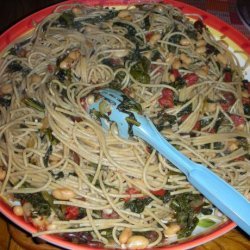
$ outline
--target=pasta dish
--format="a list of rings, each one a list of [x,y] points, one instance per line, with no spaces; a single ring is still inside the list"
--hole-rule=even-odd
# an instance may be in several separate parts
[[[94,90],[107,87],[119,90],[140,103],[143,113],[150,118],[171,144],[195,162],[201,163],[223,178],[249,199],[250,189],[250,151],[249,147],[250,133],[250,82],[244,78],[244,70],[247,65],[240,65],[236,56],[229,49],[225,41],[214,37],[198,15],[185,15],[173,6],[160,3],[134,6],[119,10],[114,8],[94,7],[79,4],[61,5],[30,32],[10,46],[1,54],[0,69],[0,179],[1,197],[13,208],[13,212],[35,226],[39,230],[33,235],[54,234],[74,243],[102,247],[140,249],[161,246],[189,236],[199,226],[205,228],[227,220],[224,216],[196,190],[188,182],[183,174],[174,166],[143,141],[135,137],[126,140],[119,137],[116,124],[112,124],[109,131],[105,131],[100,124],[101,111],[91,117],[86,110],[95,100]],[[128,123],[135,124],[134,119],[128,119]]]

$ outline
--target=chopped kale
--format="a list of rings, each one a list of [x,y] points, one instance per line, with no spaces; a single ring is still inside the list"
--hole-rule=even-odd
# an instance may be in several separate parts
[[[136,36],[137,32],[135,28],[132,26],[130,24],[117,21],[118,22],[114,22],[113,25],[122,27],[127,29],[127,34],[124,35],[124,37],[131,41],[133,43],[138,46],[141,44],[141,40],[140,38]]]
[[[219,142],[215,142],[213,145],[215,150],[218,150],[223,149],[224,146],[223,143]]]
[[[192,104],[190,104],[183,109],[177,114],[178,116],[179,117],[184,115],[189,114],[192,112]]]
[[[14,61],[10,63],[7,67],[7,68],[10,73],[19,72],[17,71],[22,71],[24,69],[23,66],[22,66],[20,61]]]
[[[218,49],[214,47],[214,46],[210,44],[206,44],[206,52],[208,55],[213,54],[217,55],[219,53]]]
[[[140,199],[139,198],[130,200],[124,203],[124,207],[127,208],[129,208],[132,212],[137,213],[142,213],[147,205],[151,203],[152,202],[152,198],[150,197],[146,197],[148,198]]]
[[[213,118],[208,118],[204,117],[204,118],[200,120],[201,128],[205,127],[211,123],[212,119]]]
[[[202,214],[207,215],[211,215],[213,211],[211,208],[202,208],[201,211]]]
[[[17,60],[18,61],[14,61],[7,66],[8,71],[11,73],[17,72],[21,72],[23,76],[26,76],[31,70],[31,69],[25,66],[21,65],[21,62]]]
[[[213,128],[215,132],[217,132],[223,121],[224,115],[224,114],[220,112],[217,119],[216,120],[215,124]]]
[[[38,215],[50,216],[51,212],[50,206],[48,202],[44,199],[42,193],[38,192],[40,193],[32,193],[25,194],[27,193],[21,194],[15,194],[15,197],[21,201],[22,203],[26,202],[30,202],[35,210],[32,212],[32,216],[36,217]]]
[[[176,122],[176,116],[174,115],[170,115],[164,112],[159,112],[159,114],[157,116],[158,119],[157,124],[157,129],[161,131],[165,127],[172,127]]]
[[[43,158],[43,162],[46,168],[47,166],[48,168],[49,158],[52,153],[53,149],[52,145],[50,145],[47,150]]]
[[[147,31],[149,30],[150,26],[150,22],[149,15],[147,15],[144,19],[144,24],[143,29]]]
[[[152,55],[151,59],[152,61],[156,61],[156,60],[161,58],[161,55],[159,51],[158,50],[154,50],[152,51]]]
[[[23,101],[26,105],[38,111],[43,112],[45,111],[45,107],[44,104],[43,104],[36,100],[32,98],[24,98]]]
[[[201,209],[203,205],[203,200],[201,196],[199,195],[188,193],[183,193],[185,194],[176,195],[172,200],[170,204],[170,207],[175,211],[176,215],[176,219],[177,223],[181,226],[181,229],[178,234],[178,238],[186,237],[190,236],[192,232],[198,223],[199,219],[198,221],[197,215],[198,213]]]
[[[10,106],[11,102],[11,95],[7,94],[9,95],[6,95],[0,96],[0,105],[6,108]]]
[[[119,72],[115,75],[115,79],[109,83],[109,87],[113,88],[114,89],[121,90],[122,85],[121,84],[126,75],[126,73],[122,71]]]
[[[189,38],[192,39],[197,40],[197,31],[194,29],[188,28],[190,29],[188,29],[185,31]]]
[[[176,35],[172,35],[169,40],[170,43],[173,43],[171,44],[169,44],[168,47],[169,52],[175,53],[176,49],[176,47],[177,46],[173,45],[174,44],[178,45],[179,44],[181,39],[182,39],[182,35],[178,34],[174,34]]]
[[[72,80],[72,74],[71,69],[59,69],[56,73],[55,75],[60,82],[67,82],[65,81],[71,82]]]
[[[205,28],[205,26],[203,22],[201,21],[203,20],[198,19],[200,20],[195,21],[194,24],[194,28],[200,33],[204,32],[203,31],[203,28]]]
[[[143,57],[139,60],[131,67],[130,72],[130,73],[134,79],[143,84],[149,84],[150,82],[150,76],[148,72],[150,67],[150,62],[147,58],[143,56]]]
[[[92,18],[85,19],[84,22],[87,23],[93,24],[105,22],[116,17],[118,15],[118,11],[113,9],[112,10],[108,10],[110,11],[106,14],[104,15],[99,15]]]
[[[56,174],[51,171],[50,172],[52,176],[53,176],[55,180],[58,180],[64,178],[64,173],[61,171],[57,173]]]
[[[74,26],[74,21],[75,15],[71,12],[73,11],[70,11],[62,13],[58,19],[59,23],[62,27],[73,28]]]
[[[55,145],[59,143],[57,142],[59,142],[57,138],[56,139],[52,133],[53,132],[51,128],[47,128],[44,132],[44,134],[48,137],[49,141],[51,144],[51,145]]]
[[[250,116],[250,104],[245,104],[243,105],[244,113],[244,114]],[[249,118],[248,117],[248,119],[249,119]]]

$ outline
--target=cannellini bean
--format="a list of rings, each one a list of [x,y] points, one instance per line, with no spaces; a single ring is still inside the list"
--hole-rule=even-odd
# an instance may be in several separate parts
[[[22,206],[14,206],[13,209],[14,214],[18,216],[23,216],[24,215],[24,211]]]
[[[133,249],[142,249],[146,248],[149,244],[149,240],[145,237],[144,236],[134,235],[135,236],[131,236],[128,240],[126,246],[128,247],[126,248]]]
[[[204,46],[200,46],[202,47],[198,47],[196,50],[196,53],[200,54],[204,54],[206,51],[206,47]]]
[[[226,65],[228,61],[226,55],[224,54],[219,53],[216,57],[217,61],[218,61],[224,65]]]
[[[52,224],[47,225],[47,230],[56,230],[58,228],[57,225],[52,223]]]
[[[31,221],[33,225],[37,228],[42,229],[40,230],[45,230],[47,227],[48,222],[47,221],[43,216],[39,216],[32,218]]]
[[[242,93],[242,97],[247,98],[249,98],[250,96],[250,95],[247,90],[243,90]]]
[[[174,74],[170,74],[169,79],[171,82],[175,82],[176,78],[175,80],[175,75]]]
[[[182,38],[180,41],[180,44],[184,46],[190,45],[190,40],[186,38]]]
[[[192,59],[184,53],[181,53],[180,56],[181,61],[186,64],[189,65],[192,61]]]
[[[242,131],[244,130],[245,126],[245,124],[241,124],[237,126],[236,129]]]
[[[71,190],[66,188],[60,188],[53,190],[52,194],[54,198],[58,199],[59,200],[70,200],[70,199],[75,197],[75,193]]]
[[[127,10],[122,10],[118,13],[118,17],[122,19],[126,18],[126,17],[130,16],[130,12]]]
[[[174,56],[175,55],[171,52],[167,54],[166,57],[166,62],[169,62],[173,60]]]
[[[161,38],[161,34],[159,33],[155,33],[154,36],[153,34],[149,40],[149,43],[152,45],[156,44],[160,39]]]
[[[88,95],[86,98],[86,103],[89,105],[93,104],[95,102],[95,98],[94,95]]]
[[[237,148],[238,150],[238,143],[235,141],[228,141],[227,145],[227,149],[231,152],[236,150]]]
[[[31,211],[32,213],[33,208],[32,204],[28,202],[25,202],[22,207],[23,208],[23,212],[26,217],[27,217],[31,216]]]
[[[32,84],[41,82],[42,78],[42,77],[37,74],[33,74],[30,78],[31,85]]]
[[[179,69],[181,67],[181,63],[179,59],[175,59],[172,65],[172,68],[175,69]]]
[[[206,111],[210,113],[214,113],[216,110],[218,105],[215,103],[207,103],[206,107]]]
[[[73,7],[72,10],[73,14],[77,15],[81,15],[82,14],[82,10],[81,9],[77,7]]]
[[[12,84],[8,83],[9,84],[5,84],[1,85],[0,90],[1,94],[5,94],[3,95],[8,94],[12,94],[13,92],[13,88]]]
[[[7,173],[6,170],[3,169],[3,167],[0,167],[0,181],[3,181],[5,178]]]
[[[148,59],[150,60],[152,55],[152,52],[150,51],[148,51],[144,53],[144,56]]]
[[[113,56],[116,57],[121,58],[127,56],[129,54],[129,50],[125,49],[116,49],[118,50],[114,50],[112,53]]]
[[[206,45],[206,41],[202,39],[203,40],[198,40],[196,44],[197,47],[202,47]]]
[[[75,60],[79,59],[80,55],[81,55],[79,51],[77,50],[73,51],[71,51],[68,55],[67,57],[72,59]]]
[[[68,69],[72,67],[74,61],[75,60],[69,57],[66,57],[62,62],[61,60],[59,67],[62,69]]]
[[[132,235],[132,230],[129,228],[125,228],[121,233],[119,237],[119,240],[120,244],[126,244],[128,240]]]
[[[167,228],[166,226],[166,229],[164,230],[164,234],[166,237],[169,236],[176,234],[180,229],[181,229],[179,225],[175,223],[170,224]]]

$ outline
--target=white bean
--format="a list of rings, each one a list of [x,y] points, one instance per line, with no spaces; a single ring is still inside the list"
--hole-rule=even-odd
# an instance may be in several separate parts
[[[197,47],[201,47],[206,45],[206,41],[202,39],[202,40],[197,41],[196,45]]]
[[[172,68],[175,69],[179,69],[181,67],[181,63],[179,59],[175,59],[172,65]]]
[[[95,96],[93,95],[88,95],[86,98],[86,103],[89,105],[93,104],[95,101]]]
[[[174,223],[172,224],[171,224],[167,227],[166,228],[164,231],[164,235],[167,237],[168,236],[174,235],[175,234],[181,229],[179,225],[175,223]]]
[[[70,199],[75,197],[75,193],[71,190],[66,188],[60,188],[53,190],[52,194],[54,198],[58,199],[59,200],[70,200]]]
[[[32,84],[41,82],[42,78],[42,77],[37,74],[33,74],[30,78],[30,83]]]
[[[12,84],[3,84],[2,86],[1,84],[0,91],[1,93],[5,95],[6,94],[12,94],[13,92],[13,88]]]
[[[31,211],[32,213],[33,208],[32,204],[28,202],[25,202],[23,205],[23,211],[25,216],[27,217],[31,216]]]
[[[192,59],[190,57],[183,53],[181,53],[180,56],[181,61],[186,64],[189,65],[192,61]]]
[[[80,55],[81,55],[79,51],[77,50],[73,51],[72,51],[68,54],[68,58],[70,58],[74,60],[75,60],[79,59]]]
[[[149,246],[149,241],[146,237],[137,235],[133,235],[135,236],[131,236],[128,240],[126,246],[128,247],[126,248],[133,249],[142,249],[147,248],[148,244]]]
[[[18,216],[23,216],[24,215],[24,211],[22,206],[20,205],[21,206],[17,205],[19,206],[14,206],[13,209],[14,214]]]
[[[82,14],[82,10],[81,9],[77,7],[73,7],[72,10],[72,12],[76,15],[81,15]]]
[[[118,17],[122,19],[127,17],[130,16],[130,12],[127,10],[122,10],[118,13]]]
[[[1,166],[0,168],[0,181],[3,181],[5,178],[7,173],[6,170],[4,170]]]
[[[196,53],[200,54],[204,54],[206,51],[206,47],[204,46],[200,46],[202,47],[198,47],[196,50]]]
[[[129,228],[124,228],[124,229],[119,236],[119,240],[120,244],[126,244],[128,240],[132,235],[132,230]]]
[[[149,43],[152,45],[156,44],[160,39],[161,38],[161,34],[160,33],[157,33],[153,34],[149,40]]]
[[[190,45],[190,40],[186,38],[182,38],[180,41],[180,44],[184,46]]]
[[[226,65],[228,60],[227,59],[226,55],[224,54],[219,53],[216,57],[217,61],[218,61],[224,65]]]

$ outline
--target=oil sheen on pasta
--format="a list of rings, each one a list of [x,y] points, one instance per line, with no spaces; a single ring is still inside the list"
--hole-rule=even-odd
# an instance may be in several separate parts
[[[87,106],[95,100],[94,89],[106,87],[119,89],[142,105],[143,112],[153,120],[159,130],[177,148],[193,160],[204,164],[227,181],[247,197],[249,193],[250,83],[244,79],[243,71],[234,54],[229,51],[224,41],[212,36],[209,30],[198,16],[192,21],[177,9],[169,5],[156,4],[138,6],[123,10],[91,7],[76,4],[59,7],[33,30],[2,53],[0,69],[0,179],[1,195],[13,208],[14,213],[23,217],[39,229],[35,236],[43,234],[58,234],[67,240],[77,243],[86,243],[92,246],[139,248],[152,247],[169,244],[171,238],[177,240],[190,236],[196,226],[209,227],[215,223],[214,219],[224,222],[225,218],[188,183],[184,175],[154,150],[138,138],[122,139],[117,135],[116,125],[112,124],[110,131],[104,131],[99,123],[100,113],[95,114],[96,119],[91,118],[86,111]]]

